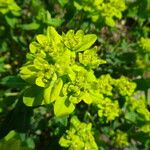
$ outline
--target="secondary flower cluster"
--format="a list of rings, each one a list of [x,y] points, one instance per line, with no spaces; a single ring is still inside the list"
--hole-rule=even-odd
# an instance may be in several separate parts
[[[145,72],[149,72],[149,68],[150,64],[149,62],[150,48],[150,38],[142,37],[141,37],[138,43],[139,45],[139,51],[136,55],[137,59],[136,57],[136,63],[139,69],[141,69],[145,71]]]
[[[97,104],[98,110],[98,115],[101,119],[102,118],[108,122],[113,120],[121,114],[121,109],[118,102],[120,101],[116,100],[119,96],[129,97],[133,94],[136,87],[136,84],[132,82],[130,82],[127,78],[123,76],[117,79],[112,78],[109,74],[108,74],[100,76],[97,80],[98,80],[97,89],[98,89],[100,94],[101,94],[101,98],[98,99],[100,100],[95,101],[96,106]]]
[[[140,42],[139,42],[141,47],[147,52],[150,53],[150,38],[143,38],[143,36],[140,40]]]
[[[6,13],[10,12],[14,15],[16,16],[20,15],[20,11],[21,9],[14,0],[1,0],[0,5],[0,11],[2,14],[6,14]]]
[[[61,137],[59,142],[62,147],[69,147],[69,149],[74,150],[79,150],[83,149],[90,150],[98,150],[98,148],[96,144],[91,130],[92,128],[92,127],[91,123],[88,123],[88,124],[80,122],[77,118],[77,117],[73,116],[75,117],[72,117],[71,122],[70,120],[71,124],[70,129],[66,131],[66,134],[65,134]]]
[[[116,147],[125,147],[129,145],[128,141],[128,137],[127,133],[125,133],[119,130],[117,130],[114,137],[113,138],[113,142],[115,146],[116,144]]]
[[[136,84],[135,83],[128,80],[129,79],[124,76],[119,77],[121,78],[115,79],[113,78],[108,74],[104,75],[103,75],[98,78],[98,86],[99,92],[106,96],[112,96],[116,93],[120,94],[122,96],[131,96],[133,94],[136,87]]]
[[[108,98],[106,98],[103,100],[97,105],[99,109],[98,114],[100,118],[104,118],[105,120],[105,117],[107,121],[109,121],[113,120],[117,117],[118,117],[120,113],[120,109],[118,103],[118,101],[114,101],[114,102],[110,99]]]
[[[138,92],[134,94],[136,94],[136,96],[128,97],[126,102],[126,106],[127,106],[129,110],[127,111],[132,112],[133,112],[139,117],[136,117],[140,120],[138,121],[141,121],[141,125],[139,129],[139,130],[144,132],[146,133],[150,133],[150,123],[149,125],[150,119],[150,112],[147,107],[148,103],[147,103],[144,95],[142,95]]]
[[[80,10],[84,9],[83,10],[88,13],[88,17],[93,18],[91,19],[95,22],[98,22],[104,20],[107,25],[110,26],[115,26],[115,20],[116,18],[121,19],[122,17],[122,13],[126,8],[125,1],[123,0],[107,0],[109,1],[101,0],[84,0],[80,1],[76,0],[74,2],[75,7]]]

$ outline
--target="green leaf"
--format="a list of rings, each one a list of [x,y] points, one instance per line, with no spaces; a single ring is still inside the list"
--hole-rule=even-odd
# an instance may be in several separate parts
[[[6,21],[8,24],[8,26],[9,24],[11,28],[14,28],[18,20],[15,18],[10,17],[6,16],[5,17]]]
[[[46,84],[43,82],[43,76],[39,76],[38,79],[37,77],[35,81],[36,85],[37,85],[41,87],[45,87]]]
[[[51,27],[48,27],[47,31],[47,35],[50,41],[52,40],[56,43],[60,43],[61,41],[61,37],[57,32],[54,27],[50,26]]]
[[[29,88],[25,90],[23,97],[23,101],[25,105],[30,107],[42,105],[44,104],[43,97],[43,88],[42,88],[35,86],[31,86],[33,87],[29,87]]]
[[[1,84],[8,87],[15,88],[21,88],[25,86],[26,84],[27,83],[18,76],[7,76],[3,78],[0,83]]]
[[[105,20],[106,24],[110,26],[110,27],[114,27],[115,25],[115,21],[110,17],[106,17]]]
[[[35,81],[36,76],[37,78],[37,71],[39,70],[36,69],[34,65],[29,65],[31,64],[27,65],[24,65],[24,66],[20,68],[20,77],[25,80],[29,82],[30,83],[34,83]]]
[[[30,42],[29,48],[31,53],[36,53],[37,49],[37,43],[36,42],[32,42],[31,44]]]
[[[55,83],[57,79],[57,75],[55,74],[54,74],[48,86],[46,87],[45,87],[43,95],[44,96],[44,100],[45,104],[50,104],[52,102],[51,97],[52,88],[53,88]]]
[[[0,141],[0,149],[3,150],[9,150],[7,149],[12,150],[20,150],[21,142],[20,140],[15,137],[17,137],[17,133],[13,130],[9,132],[3,139],[3,140]]]
[[[51,99],[50,97],[51,101],[54,101],[58,99],[59,95],[63,85],[63,83],[62,79],[59,78],[58,81],[57,79],[52,89],[51,94]]]
[[[74,7],[75,5],[76,9],[80,10],[84,7],[78,3],[74,1]]]
[[[36,38],[39,43],[44,46],[48,41],[48,40],[47,36],[40,34],[36,36]]]
[[[137,86],[137,89],[140,90],[146,90],[150,88],[150,78],[142,79],[144,78],[140,79],[137,79],[133,81],[136,82]]]
[[[49,86],[44,89],[44,91],[43,95],[45,104],[50,104],[51,102],[51,92],[53,85],[51,83]]]
[[[89,35],[85,35],[83,39],[82,43],[77,49],[77,51],[83,51],[88,49],[93,45],[97,38],[98,37],[94,34],[87,34]]]
[[[58,1],[63,8],[68,2],[68,0],[58,0]]]
[[[65,21],[63,19],[53,18],[50,19],[46,21],[47,24],[53,26],[58,27]]]
[[[65,95],[64,97],[59,97],[59,100],[58,98],[54,105],[54,112],[57,117],[68,115],[74,111],[75,107],[68,99]]]
[[[136,123],[137,121],[138,116],[137,113],[133,112],[127,112],[125,115],[125,119],[126,119],[132,122]]]
[[[92,100],[92,96],[88,93],[86,92],[84,92],[82,96],[79,98],[82,100],[87,104],[91,104],[93,99]]]
[[[16,139],[12,139],[10,140],[3,145],[3,150],[20,150],[20,146],[21,144],[20,140]]]
[[[6,142],[7,141],[14,137],[16,133],[13,129],[12,131],[10,131],[5,137]]]
[[[68,117],[67,116],[61,117],[56,117],[55,115],[54,120],[51,120],[57,124],[64,126],[67,126],[68,122]]]
[[[19,27],[22,28],[24,30],[37,30],[40,26],[40,24],[33,22],[34,23],[24,24]]]
[[[3,56],[1,59],[0,57],[0,73],[3,72],[7,71],[6,70],[5,65],[5,61],[4,63],[5,59]]]

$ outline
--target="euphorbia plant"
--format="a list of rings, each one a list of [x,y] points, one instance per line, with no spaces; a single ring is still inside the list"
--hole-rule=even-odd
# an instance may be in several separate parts
[[[56,30],[52,27],[48,27],[46,35],[41,34],[36,36],[36,41],[33,41],[30,45],[30,51],[27,55],[27,62],[21,67],[20,72],[21,78],[28,82],[28,85],[24,91],[23,96],[23,102],[28,106],[53,105],[54,115],[61,118],[61,117],[68,116],[70,121],[70,129],[61,137],[59,142],[62,147],[68,147],[73,150],[84,149],[98,149],[97,143],[99,138],[98,136],[95,141],[93,136],[98,132],[101,134],[105,134],[105,128],[110,132],[106,135],[113,141],[106,144],[112,145],[115,147],[125,147],[129,146],[129,140],[133,138],[131,132],[130,134],[126,133],[124,128],[128,125],[133,129],[133,124],[137,126],[133,131],[133,135],[142,132],[147,135],[149,128],[148,121],[149,123],[150,114],[147,109],[144,97],[135,98],[137,94],[135,92],[136,84],[123,76],[117,79],[112,78],[109,74],[105,74],[98,77],[95,75],[94,71],[98,66],[107,62],[99,58],[97,54],[97,46],[92,46],[96,40],[96,35],[90,34],[85,35],[83,31],[79,29],[76,33],[74,30],[70,30],[66,33],[58,34]],[[88,106],[85,114],[81,114],[79,105],[82,104]],[[80,113],[85,119],[88,115],[87,123],[80,122],[78,118],[81,118]],[[112,127],[108,127],[108,123],[112,125]],[[99,130],[100,125],[104,125]],[[103,138],[99,140],[104,142]],[[141,104],[142,109],[139,108]],[[138,122],[140,119],[140,126]]]

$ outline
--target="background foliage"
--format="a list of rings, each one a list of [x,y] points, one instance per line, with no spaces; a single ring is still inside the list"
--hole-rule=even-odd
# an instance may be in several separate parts
[[[36,150],[59,149],[99,149],[103,150],[112,149],[123,149],[136,150],[140,149],[147,150],[150,146],[150,104],[148,91],[150,86],[150,77],[149,73],[150,63],[150,0],[85,0],[81,1],[77,0],[1,0],[0,5],[0,98],[0,149],[7,150],[11,148],[17,150],[23,150],[38,149]],[[29,95],[29,102],[34,99],[39,101],[40,84],[33,84],[32,89],[30,83],[22,79],[20,69],[27,61],[32,59],[30,54],[31,48],[31,43],[43,41],[42,37],[37,38],[37,35],[46,35],[48,26],[53,26],[59,34],[63,36],[67,46],[67,42],[75,36],[73,34],[65,38],[66,33],[71,30],[77,33],[78,30],[83,29],[85,35],[95,35],[98,37],[84,50],[89,49],[92,45],[97,47],[97,53],[89,55],[94,57],[93,62],[88,62],[87,59],[82,58],[83,52],[80,53],[80,59],[75,61],[78,64],[89,65],[94,77],[90,77],[92,81],[96,80],[99,95],[96,96],[101,100],[99,103],[89,102],[91,98],[89,94],[83,101],[78,101],[75,105],[74,111],[67,110],[66,115],[60,117],[56,112],[52,102],[45,105],[37,103],[33,106],[24,100],[25,95]],[[74,92],[78,93],[76,87],[71,87]],[[62,76],[63,83],[69,83]],[[26,94],[29,90],[31,94]],[[84,41],[89,43],[88,39]],[[57,103],[58,107],[61,104]],[[79,75],[83,76],[84,73]],[[89,89],[94,90],[94,88]]]

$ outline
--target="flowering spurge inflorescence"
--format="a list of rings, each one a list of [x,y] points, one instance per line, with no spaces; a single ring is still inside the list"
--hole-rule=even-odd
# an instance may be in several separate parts
[[[139,47],[139,51],[136,55],[136,62],[137,66],[140,70],[144,70],[144,72],[148,72],[150,67],[149,59],[150,53],[150,38],[146,37],[141,37],[139,41],[138,40]]]
[[[130,82],[127,77],[121,76],[123,77],[119,77],[121,78],[115,80],[115,86],[118,91],[118,93],[122,96],[130,96],[134,93],[136,86],[137,85],[133,82]]]
[[[93,22],[101,22],[103,19],[107,25],[110,26],[115,26],[115,19],[121,19],[122,17],[122,12],[126,9],[125,0],[106,0],[108,1],[102,0],[84,0],[80,1],[78,0],[74,0],[74,4],[77,9],[82,10],[83,10],[88,13],[87,16],[91,18]]]
[[[83,123],[78,120],[76,116],[72,117],[70,123],[71,123],[69,131],[68,129],[65,134],[61,137],[59,142],[62,147],[67,147],[71,150],[83,150],[81,149],[88,150],[98,150],[98,148],[95,142],[92,131],[91,132],[92,126],[92,124],[90,123]]]
[[[127,147],[129,145],[128,141],[128,137],[127,133],[124,132],[120,130],[117,130],[113,138],[113,144],[117,147]]]
[[[115,79],[113,78],[108,74],[105,75],[101,75],[97,80],[98,81],[97,88],[100,94],[101,94],[101,98],[100,99],[92,103],[94,103],[97,105],[98,109],[98,115],[102,120],[106,120],[106,122],[108,122],[116,119],[121,113],[121,109],[118,102],[120,101],[116,100],[116,99],[118,96],[129,97],[134,93],[136,86],[137,85],[133,82],[131,82],[124,76],[119,77],[121,78]]]
[[[150,38],[146,38],[142,37],[141,38],[139,42],[140,46],[148,53],[150,53]]]
[[[99,109],[98,112],[98,116],[103,119],[106,119],[107,122],[114,120],[117,116],[118,118],[120,114],[120,110],[119,106],[118,101],[114,101],[114,102],[110,99],[106,97],[107,98],[103,99],[100,103],[99,101],[99,105],[98,103],[97,105]]]
[[[93,99],[98,99],[98,91],[95,86],[97,82],[93,69],[99,65],[105,63],[105,61],[98,58],[96,51],[97,47],[91,48],[91,47],[96,40],[96,36],[94,34],[90,34],[84,35],[82,30],[77,31],[75,34],[73,30],[68,31],[66,34],[59,35],[53,27],[49,27],[47,31],[47,35],[39,35],[36,37],[37,41],[30,44],[30,51],[27,55],[28,62],[20,69],[20,76],[25,80],[29,82],[31,86],[25,91],[23,99],[24,103],[29,106],[37,105],[54,103],[54,111],[57,116],[68,114],[72,112],[75,108],[75,104],[79,103],[82,100],[88,104],[92,103]]]
[[[142,92],[136,92],[136,94],[135,92],[136,96],[132,96],[127,98],[126,102],[125,104],[127,108],[128,106],[128,114],[125,115],[127,115],[126,118],[129,119],[130,119],[131,113],[130,115],[131,112],[132,114],[134,117],[135,118],[131,117],[131,119],[134,119],[130,121],[132,121],[135,119],[139,119],[136,121],[141,122],[139,130],[140,131],[147,133],[150,133],[150,110],[149,112],[147,105],[149,104],[146,101],[146,99],[144,95],[142,94],[140,93]]]
[[[100,93],[104,95],[109,97],[114,95],[116,93],[122,96],[130,96],[134,93],[136,86],[137,85],[133,82],[129,81],[129,79],[127,77],[123,76],[119,77],[121,78],[115,79],[113,78],[108,74],[104,75],[102,75],[97,79],[98,81],[98,88]]]
[[[114,94],[112,92],[113,86],[115,82],[114,83],[115,80],[108,74],[104,75],[101,75],[98,80],[98,88],[101,93],[106,96],[111,96]]]

